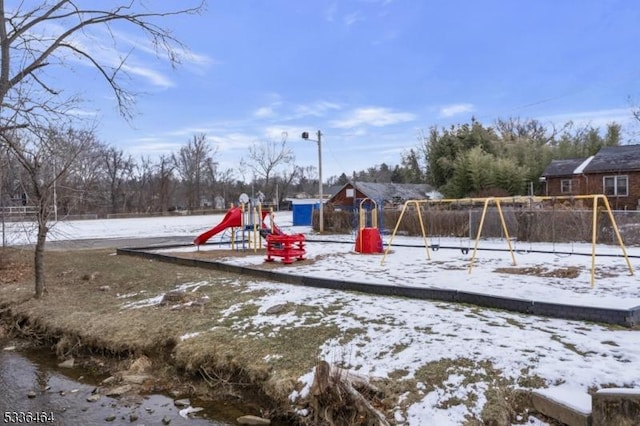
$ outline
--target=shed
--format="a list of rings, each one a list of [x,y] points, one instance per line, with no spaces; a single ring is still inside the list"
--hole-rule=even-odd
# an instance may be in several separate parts
[[[291,199],[292,206],[293,226],[308,226],[312,225],[313,210],[318,209],[319,203],[318,199],[317,198],[313,199]]]
[[[357,203],[364,198],[368,198],[376,201],[380,206],[401,204],[410,199],[427,199],[431,197],[434,192],[431,186],[424,184],[375,183],[369,182],[362,182],[352,183],[350,182],[345,185],[330,198],[329,202],[335,206],[339,206],[343,208],[357,208]]]

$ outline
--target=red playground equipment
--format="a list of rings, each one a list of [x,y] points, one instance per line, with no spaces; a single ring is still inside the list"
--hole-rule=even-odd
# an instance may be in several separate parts
[[[219,224],[207,231],[197,236],[194,240],[194,245],[199,246],[205,244],[211,237],[229,228],[240,228],[248,225],[244,222],[246,222],[243,216],[245,212],[243,205],[239,207],[233,207],[227,211],[223,219]],[[281,232],[279,228],[272,223],[271,228],[268,228],[266,224],[262,223],[259,227],[261,234],[271,232],[275,234],[280,234]],[[268,211],[259,211],[263,222],[269,213]]]
[[[355,251],[362,254],[374,254],[383,252],[383,245],[381,235],[378,227],[377,204],[373,199],[366,198],[361,201],[359,211],[359,224],[355,246]],[[371,210],[371,226],[368,228],[366,218],[365,201],[372,205]]]
[[[295,261],[304,260],[306,252],[304,246],[305,238],[303,234],[296,234],[292,235],[282,234],[281,235],[271,234],[266,237],[267,245],[267,256],[265,259],[266,262],[271,262],[275,260],[274,257],[281,257],[284,264],[290,264]]]
[[[267,253],[266,262],[270,262],[274,261],[276,256],[282,258],[282,263],[289,264],[299,260],[304,260],[306,252],[304,246],[305,238],[303,234],[288,235],[283,233],[273,222],[273,216],[271,216],[271,225],[269,228],[264,222],[267,216],[274,213],[261,210],[260,206],[253,210],[253,215],[246,215],[247,212],[251,213],[251,209],[245,209],[243,204],[239,207],[233,207],[227,211],[225,215],[219,224],[207,231],[197,236],[194,240],[194,245],[199,246],[204,244],[212,237],[228,228],[241,228],[243,231],[243,239],[245,228],[250,228],[254,230],[248,234],[253,235],[260,241],[262,236],[267,242]],[[233,231],[231,236],[232,248],[233,246],[235,233]],[[254,240],[253,247],[255,251],[258,247]]]

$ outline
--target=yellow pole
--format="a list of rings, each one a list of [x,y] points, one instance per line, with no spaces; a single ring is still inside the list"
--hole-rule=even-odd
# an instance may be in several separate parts
[[[618,243],[622,249],[623,255],[625,259],[630,272],[630,275],[634,275],[634,271],[632,266],[628,257],[626,248],[624,244],[612,211],[607,197],[604,195],[599,195],[596,197],[602,197],[608,213],[611,222],[617,238]]]
[[[425,229],[421,212],[419,203],[415,203],[416,208],[418,215],[424,244],[426,249],[426,255],[428,260],[431,260],[428,241],[427,240]]]
[[[592,243],[591,276],[591,287],[594,288],[595,284],[595,256],[597,236],[597,202],[598,198],[594,196],[593,199],[593,208],[592,231]]]
[[[473,265],[474,260],[476,256],[479,242],[481,235],[488,206],[489,201],[494,199],[492,198],[486,198],[485,200],[478,231],[474,246],[474,249],[470,261],[468,271],[469,275],[472,271]]]
[[[241,203],[241,234],[242,238],[243,250],[245,249],[245,225],[246,221],[245,214],[245,203]]]
[[[372,218],[372,227],[374,228],[378,228],[378,209],[377,204],[374,199],[373,201],[372,199],[373,204],[372,213],[371,212]]]
[[[497,199],[496,202],[497,209],[499,213],[499,217],[500,217],[503,230],[507,242],[508,248],[512,258],[512,265],[515,266],[517,264],[515,256],[510,239],[509,233],[506,224],[499,199]]]
[[[387,256],[391,248],[392,243],[400,224],[403,217],[408,204],[411,201],[406,201],[403,206],[403,208],[395,226],[391,236],[387,247],[384,253],[383,257],[381,261],[381,266],[383,266]]]

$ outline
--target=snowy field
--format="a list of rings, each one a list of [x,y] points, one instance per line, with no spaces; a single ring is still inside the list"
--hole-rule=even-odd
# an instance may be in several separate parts
[[[301,326],[311,320],[336,326],[355,336],[346,343],[339,339],[327,341],[320,349],[322,359],[344,363],[362,374],[380,378],[393,377],[399,370],[409,379],[425,364],[443,359],[464,358],[473,360],[472,366],[460,366],[448,372],[449,378],[430,391],[418,381],[415,389],[422,396],[405,410],[397,409],[396,422],[400,425],[459,425],[470,415],[478,416],[486,400],[485,393],[492,385],[487,364],[515,383],[524,374],[542,379],[552,394],[560,395],[568,403],[588,409],[587,388],[605,385],[640,388],[640,332],[566,320],[552,319],[446,303],[362,295],[259,281],[253,281],[253,285],[268,293],[249,302],[261,306],[258,315],[234,322],[239,337],[249,330],[265,330]],[[516,266],[555,269],[573,267],[579,269],[579,275],[573,279],[499,273],[494,269],[512,267],[509,252],[480,250],[471,274],[468,269],[471,252],[464,254],[459,250],[445,249],[430,252],[431,259],[427,260],[422,238],[396,238],[393,242],[414,247],[393,247],[382,266],[382,255],[361,255],[353,251],[353,235],[324,237],[351,243],[308,242],[307,258],[314,261],[293,266],[292,273],[387,284],[449,288],[528,299],[622,308],[640,306],[639,278],[630,274],[622,257],[596,257],[596,287],[590,285],[591,258],[576,253],[590,253],[591,245],[579,244],[562,246],[517,244]],[[62,222],[53,227],[49,240],[149,237],[193,237],[217,224],[222,216],[183,217]],[[310,318],[287,314],[275,316],[265,313],[269,307],[282,303],[320,307],[323,315]],[[8,223],[5,238],[13,245],[32,243],[34,235],[27,225]],[[305,233],[309,240],[321,239],[305,227],[291,227],[291,212],[276,213],[276,223],[287,233]],[[225,261],[236,264],[261,264],[264,260],[263,254],[229,258]],[[473,242],[458,240],[434,240],[428,243],[473,248]],[[506,248],[506,241],[480,241],[480,248]],[[619,247],[597,246],[597,253],[622,254]],[[574,252],[570,255],[527,253],[530,249]],[[306,386],[294,399],[307,391],[313,379],[313,372],[299,378]],[[235,306],[225,314],[232,319],[243,306]],[[630,256],[640,256],[639,247],[627,247]],[[193,330],[186,338],[192,338],[209,330]],[[639,258],[631,257],[633,269],[640,269]],[[200,250],[216,249],[212,244]],[[465,399],[467,404],[452,402]]]

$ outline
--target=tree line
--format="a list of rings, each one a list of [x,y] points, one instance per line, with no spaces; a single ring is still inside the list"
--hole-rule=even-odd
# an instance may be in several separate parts
[[[279,204],[290,191],[302,192],[318,186],[315,168],[294,165],[295,156],[284,140],[280,142],[270,140],[254,142],[236,169],[219,169],[218,150],[203,133],[194,135],[175,152],[152,158],[146,155],[136,159],[122,150],[98,140],[93,131],[70,128],[47,127],[35,133],[33,128],[27,132],[13,131],[11,137],[4,137],[13,149],[0,150],[0,207],[27,205],[54,211],[59,216],[95,214],[101,217],[108,214],[160,213],[183,209],[192,211],[228,208],[230,203],[236,203],[241,193],[258,196],[266,203]]]
[[[430,184],[448,198],[536,194],[541,190],[540,176],[553,159],[585,158],[595,154],[604,146],[616,146],[621,143],[622,127],[613,121],[603,129],[589,125],[577,126],[571,121],[559,127],[547,126],[536,120],[511,118],[497,120],[492,126],[486,126],[472,118],[471,123],[454,125],[447,128],[430,127],[429,131],[420,135],[418,145],[404,153],[399,164],[391,167],[385,163],[352,174],[351,179],[358,181],[409,183],[423,183]],[[336,179],[336,183],[346,182],[349,178],[344,174]]]

